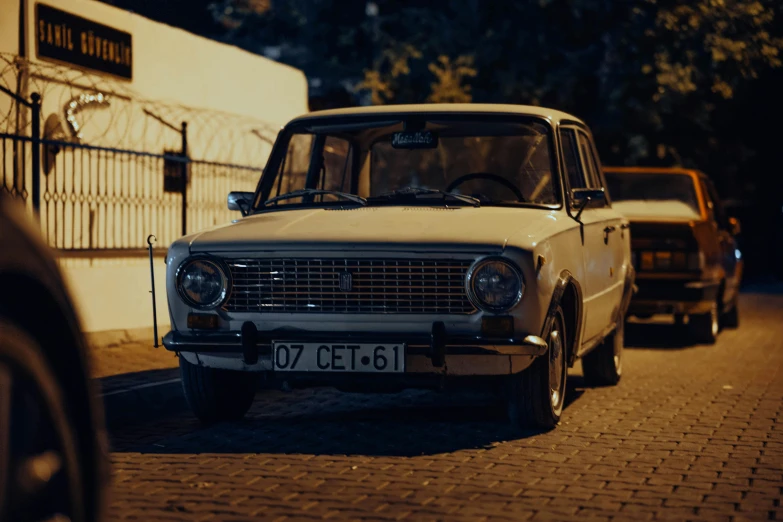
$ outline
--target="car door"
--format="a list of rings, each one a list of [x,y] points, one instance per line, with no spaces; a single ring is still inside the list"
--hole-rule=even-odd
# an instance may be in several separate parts
[[[607,295],[609,288],[609,273],[613,263],[612,250],[605,241],[606,229],[610,224],[604,208],[587,207],[583,210],[579,218],[582,235],[582,241],[578,255],[582,257],[584,265],[584,280],[579,282],[582,287],[584,306],[584,320],[583,341],[588,341],[600,334],[608,324],[609,312],[606,311]],[[596,188],[595,171],[583,158],[580,141],[581,128],[564,126],[560,132],[569,190],[584,188]],[[572,217],[579,211],[569,196]]]
[[[604,244],[609,250],[610,262],[604,298],[603,308],[604,314],[609,313],[603,316],[610,326],[617,317],[616,313],[621,305],[625,288],[625,275],[631,259],[630,232],[629,220],[612,208],[611,199],[599,157],[593,140],[585,133],[581,131],[579,140],[584,140],[585,146],[581,148],[583,154],[595,175],[593,188],[601,188],[607,193],[605,206],[599,209],[604,219]]]
[[[727,214],[711,180],[701,177],[700,181],[703,194],[708,207],[708,212],[713,220],[713,225],[716,229],[721,255],[721,264],[725,272],[726,280],[724,295],[724,302],[729,302],[734,298],[737,290],[737,258],[736,254],[737,248],[736,240],[732,234]]]

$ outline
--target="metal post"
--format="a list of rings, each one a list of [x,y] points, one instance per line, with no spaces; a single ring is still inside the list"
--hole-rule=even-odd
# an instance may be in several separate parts
[[[157,318],[156,306],[155,287],[153,256],[153,243],[157,238],[153,235],[149,235],[147,239],[149,253],[151,276],[151,286],[152,302],[153,316],[154,338],[154,346],[155,348],[159,347],[158,341]]]
[[[41,192],[40,183],[41,178],[40,163],[40,116],[41,98],[38,93],[32,93],[31,98],[32,102],[30,106],[32,113],[32,117],[31,121],[32,125],[31,139],[32,153],[32,203],[34,212],[36,216],[40,215]]]
[[[183,156],[181,181],[182,183],[182,234],[183,236],[187,234],[187,207],[188,175],[188,167],[189,160],[188,156],[187,133],[187,122],[182,122],[181,126],[182,148],[182,158]]]

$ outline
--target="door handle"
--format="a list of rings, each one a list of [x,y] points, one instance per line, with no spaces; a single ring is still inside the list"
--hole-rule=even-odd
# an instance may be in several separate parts
[[[611,226],[608,226],[603,229],[604,233],[604,240],[605,244],[608,244],[609,235],[610,233],[615,231],[617,227],[613,225],[609,225]]]
[[[630,224],[628,223],[624,223],[620,225],[621,238],[624,238],[624,232],[626,229],[630,229]]]

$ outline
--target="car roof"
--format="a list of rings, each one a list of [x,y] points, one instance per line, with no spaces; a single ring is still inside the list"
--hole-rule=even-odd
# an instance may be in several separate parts
[[[689,175],[693,177],[706,177],[706,175],[699,170],[675,167],[640,167],[636,166],[630,167],[603,166],[603,171],[606,173],[620,173],[637,174],[641,173],[658,174],[664,175],[671,174]]]
[[[377,115],[424,114],[490,114],[532,116],[548,119],[554,123],[564,121],[574,122],[588,127],[582,120],[570,114],[553,109],[535,106],[504,104],[443,103],[436,104],[409,104],[370,106],[323,110],[304,114],[293,119],[291,123],[329,117]]]

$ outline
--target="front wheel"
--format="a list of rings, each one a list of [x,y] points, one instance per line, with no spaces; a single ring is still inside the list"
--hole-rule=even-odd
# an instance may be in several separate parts
[[[218,369],[192,364],[180,355],[179,359],[181,379],[185,396],[190,407],[197,418],[204,424],[211,424],[216,422],[241,420],[245,415],[251,406],[255,396],[259,381],[257,373]]]
[[[583,373],[587,384],[597,386],[608,386],[615,385],[619,382],[622,372],[622,362],[624,346],[624,321],[619,321],[614,332],[604,339],[601,344],[586,355],[582,360]]]
[[[516,427],[528,427],[549,430],[555,427],[560,420],[565,400],[567,369],[567,334],[562,310],[558,307],[548,338],[548,349],[546,354],[537,358],[531,366],[520,374],[511,376],[508,409],[510,421]]]
[[[720,319],[721,327],[730,328],[735,328],[739,327],[739,318],[738,299],[736,296],[732,301],[730,309],[727,311],[725,311]]]
[[[716,301],[708,313],[691,315],[689,318],[689,325],[691,336],[698,342],[702,344],[713,344],[716,342],[718,333],[720,329],[718,307]]]

